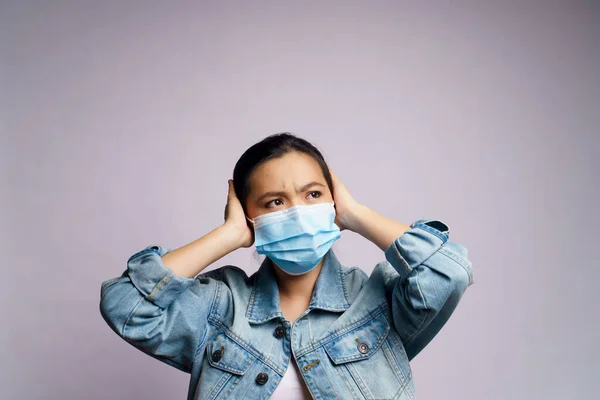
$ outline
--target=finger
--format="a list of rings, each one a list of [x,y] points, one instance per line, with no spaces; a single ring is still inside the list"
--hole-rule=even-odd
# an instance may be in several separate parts
[[[341,182],[337,175],[332,172],[331,172],[333,184],[334,183],[337,187],[340,183],[341,185]]]
[[[228,180],[228,199],[232,198],[234,195],[233,181],[232,180]]]

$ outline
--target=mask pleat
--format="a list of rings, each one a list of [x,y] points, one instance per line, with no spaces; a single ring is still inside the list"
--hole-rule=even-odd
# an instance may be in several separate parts
[[[296,206],[279,212],[262,215],[254,219],[255,233],[255,244],[258,252],[270,258],[281,268],[287,272],[295,275],[307,272],[315,267],[331,246],[341,235],[339,227],[335,223],[335,209],[332,203],[319,203],[321,204]]]

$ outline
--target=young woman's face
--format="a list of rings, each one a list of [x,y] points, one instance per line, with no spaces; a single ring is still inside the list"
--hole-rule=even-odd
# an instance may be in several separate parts
[[[299,152],[290,152],[281,157],[270,160],[262,164],[254,170],[250,177],[250,192],[246,200],[248,218],[254,218],[260,215],[286,209],[296,205],[305,205],[329,202],[333,202],[333,198],[319,164],[309,155]]]

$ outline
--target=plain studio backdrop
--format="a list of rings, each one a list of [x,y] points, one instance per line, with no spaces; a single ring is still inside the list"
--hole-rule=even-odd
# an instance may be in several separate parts
[[[14,1],[0,4],[0,81],[2,276],[0,280],[0,399],[185,399],[189,376],[140,352],[112,332],[99,313],[100,282],[121,275],[130,255],[154,243],[177,249],[221,225],[227,189],[235,162],[246,148],[269,134],[288,130],[315,143],[356,199],[381,213],[408,224],[419,218],[436,218],[448,223],[451,239],[468,247],[475,278],[447,325],[411,363],[419,400],[596,399],[600,374],[598,335],[599,237],[600,7],[595,1],[440,1],[436,2],[390,1]],[[368,274],[385,256],[376,246],[354,233],[345,232],[334,248],[344,265],[362,267]],[[234,263],[252,274],[260,264],[252,248],[234,252],[208,268]]]

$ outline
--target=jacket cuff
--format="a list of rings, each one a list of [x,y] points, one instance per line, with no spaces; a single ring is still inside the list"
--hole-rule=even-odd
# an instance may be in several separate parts
[[[182,277],[175,275],[174,271],[164,265],[162,261],[161,257],[172,250],[159,245],[154,245],[147,247],[131,256],[127,263],[128,273],[132,283],[145,299],[152,302],[162,308],[167,308],[178,296],[182,292],[189,288],[194,283],[195,278]]]
[[[393,266],[403,279],[415,268],[421,264],[437,251],[449,238],[449,228],[445,223],[439,220],[432,219],[428,220],[424,219],[418,219],[410,225],[410,229],[405,232],[391,243],[385,251],[385,256],[388,262]]]

